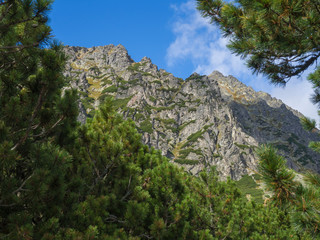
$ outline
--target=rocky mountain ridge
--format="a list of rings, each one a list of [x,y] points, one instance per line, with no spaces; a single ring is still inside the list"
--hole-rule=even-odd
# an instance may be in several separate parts
[[[139,62],[134,62],[128,54],[127,50],[121,45],[109,45],[101,47],[86,48],[80,47],[65,47],[65,51],[69,58],[65,73],[70,82],[70,86],[79,90],[81,98],[79,105],[81,112],[79,119],[83,123],[87,117],[93,116],[95,110],[106,96],[113,96],[118,110],[124,117],[133,119],[142,135],[142,139],[145,144],[161,150],[163,154],[195,175],[203,168],[215,165],[223,178],[230,176],[234,179],[238,179],[242,176],[256,171],[257,161],[254,150],[260,143],[272,143],[279,149],[280,153],[287,157],[289,166],[297,170],[309,168],[320,172],[319,155],[311,151],[307,146],[310,141],[320,140],[318,134],[306,132],[301,126],[299,119],[302,115],[266,93],[262,92],[256,92],[231,76],[226,77],[216,71],[208,76],[201,76],[195,73],[185,80],[176,77],[153,64],[150,59],[145,57]]]

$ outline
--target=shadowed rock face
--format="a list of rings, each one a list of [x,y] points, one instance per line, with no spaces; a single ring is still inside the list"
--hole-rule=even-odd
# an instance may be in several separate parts
[[[107,95],[114,96],[117,109],[124,117],[133,119],[142,135],[142,139],[144,143],[161,150],[163,154],[192,173],[197,174],[200,170],[215,164],[223,179],[230,175],[233,179],[238,179],[243,175],[256,170],[257,160],[253,149],[261,143],[273,143],[288,160],[288,165],[297,170],[302,170],[306,167],[320,172],[319,155],[311,151],[307,146],[309,142],[319,140],[318,134],[306,132],[301,126],[299,119],[302,115],[266,93],[262,92],[256,92],[231,76],[226,77],[218,72],[214,72],[208,76],[193,74],[185,80],[176,77],[162,69],[158,69],[147,57],[136,63],[132,60],[123,46],[108,45],[103,47],[86,48],[78,47],[66,47],[65,52],[70,56],[65,73],[70,82],[70,87],[77,88],[81,96],[79,121],[84,123],[86,118],[92,116],[95,110]]]

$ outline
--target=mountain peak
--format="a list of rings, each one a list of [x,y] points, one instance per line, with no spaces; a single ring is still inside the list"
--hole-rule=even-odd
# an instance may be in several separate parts
[[[285,105],[280,100],[272,98],[269,94],[255,91],[232,76],[225,76],[216,70],[208,76],[202,76],[194,72],[185,82],[153,64],[149,58],[145,57],[139,62],[134,62],[122,45],[109,45],[102,47],[97,47],[89,49],[73,47],[66,47],[66,52],[70,56],[65,74],[71,79],[70,85],[81,92],[80,114],[79,120],[84,122],[86,118],[92,116],[95,110],[107,95],[115,97],[115,106],[124,117],[133,119],[142,135],[142,141],[146,144],[161,150],[163,154],[195,175],[202,169],[214,164],[223,179],[229,176],[238,180],[241,176],[255,171],[257,166],[257,158],[255,154],[255,148],[261,143],[272,143],[288,160],[288,165],[292,168],[299,170],[310,168],[320,172],[319,155],[311,151],[307,146],[310,141],[318,141],[320,136],[305,131],[300,124],[298,112]]]
[[[148,62],[152,63],[151,59],[145,56],[145,58],[144,56],[141,60],[141,62]]]

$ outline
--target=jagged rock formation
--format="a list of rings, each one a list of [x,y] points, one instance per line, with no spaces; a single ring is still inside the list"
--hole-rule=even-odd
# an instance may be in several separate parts
[[[65,51],[70,56],[65,74],[70,80],[70,86],[79,89],[81,97],[79,121],[84,122],[87,117],[93,115],[94,111],[103,99],[109,95],[114,96],[116,106],[125,118],[132,118],[141,132],[144,143],[159,149],[175,163],[183,165],[186,169],[194,174],[198,173],[200,169],[215,165],[223,178],[230,176],[234,179],[238,179],[242,176],[256,170],[256,157],[253,149],[261,143],[273,143],[288,160],[288,165],[296,170],[300,170],[306,167],[320,172],[319,155],[311,151],[307,146],[310,140],[319,140],[318,134],[305,132],[300,124],[299,119],[302,115],[266,93],[256,92],[231,76],[226,77],[218,72],[214,72],[208,76],[193,74],[185,80],[176,77],[162,69],[158,69],[146,56],[138,64],[132,60],[123,46],[108,45],[103,47],[84,48],[80,47],[66,47]]]

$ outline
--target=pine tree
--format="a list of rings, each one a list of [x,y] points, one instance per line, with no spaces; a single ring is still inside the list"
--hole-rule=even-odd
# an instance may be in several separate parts
[[[232,52],[242,57],[247,59],[247,66],[256,73],[261,73],[265,75],[275,84],[285,85],[290,78],[295,76],[299,76],[317,62],[317,60],[320,56],[320,35],[318,30],[320,25],[320,2],[317,0],[304,1],[298,0],[270,0],[266,1],[254,0],[238,0],[233,3],[226,2],[221,0],[197,0],[197,6],[203,16],[208,18],[219,26],[224,35],[230,39],[228,46]],[[313,103],[320,106],[320,66],[315,71],[308,76],[308,80],[312,83],[314,90],[312,98]],[[315,129],[315,122],[306,118],[302,118],[302,124],[309,130]],[[309,147],[320,152],[320,143],[312,142]]]
[[[73,197],[72,211],[65,210],[64,228],[59,233],[62,238],[78,236],[84,237],[93,228],[97,230],[95,236],[104,239],[109,237],[134,238],[144,238],[171,239],[184,236],[188,238],[194,236],[194,228],[190,221],[194,220],[191,209],[196,208],[196,202],[192,202],[190,198],[191,193],[186,183],[191,176],[171,163],[157,151],[150,149],[141,143],[141,136],[132,120],[125,120],[114,110],[112,99],[108,98],[96,113],[93,119],[79,129],[79,136],[73,152],[74,162],[72,173],[73,181],[79,184],[74,184],[79,190],[78,196]]]
[[[105,103],[85,125],[79,127],[77,121],[76,92],[64,89],[66,81],[62,73],[66,59],[60,45],[52,42],[50,36],[50,29],[47,24],[47,12],[50,8],[51,0],[0,0],[0,199],[0,239],[167,239],[277,239],[298,238],[286,215],[281,209],[258,206],[253,202],[245,202],[231,180],[224,183],[219,181],[215,170],[200,173],[200,178],[188,174],[181,168],[169,162],[160,152],[143,145],[133,121],[125,120],[113,109],[113,101],[107,98]],[[313,230],[316,222],[306,222],[299,215],[295,222],[303,225],[300,229]],[[310,191],[300,195],[313,197],[319,194]],[[314,185],[318,184],[318,179],[310,176],[309,181]],[[304,210],[304,205],[296,204]],[[306,191],[296,188],[301,192]]]
[[[191,186],[198,195],[198,206],[197,211],[201,213],[200,224],[207,227],[211,235],[218,239],[288,239],[299,239],[294,229],[292,228],[288,217],[282,209],[278,209],[270,206],[265,206],[257,204],[253,201],[245,201],[241,196],[239,191],[236,187],[235,183],[229,179],[225,182],[219,181],[217,171],[213,168],[208,172],[200,172],[200,179],[195,179],[197,183]]]
[[[261,73],[265,75],[275,84],[285,85],[291,77],[299,76],[314,64],[320,56],[320,35],[318,29],[320,25],[320,2],[316,0],[307,1],[293,0],[262,0],[238,0],[230,3],[222,0],[197,0],[197,6],[203,16],[208,18],[219,26],[225,37],[229,38],[228,46],[232,52],[246,59],[248,67],[256,73]],[[304,231],[310,236],[319,236],[319,203],[318,198],[319,188],[311,182],[306,187],[294,180],[295,174],[286,168],[284,158],[276,154],[275,150],[269,146],[262,146],[258,152],[260,159],[259,168],[268,189],[273,192],[272,202],[288,211],[292,224],[301,236]],[[309,75],[308,79],[313,85],[315,92],[312,99],[315,104],[320,104],[320,68],[318,67],[315,72]],[[306,130],[315,131],[315,121],[303,117],[301,121]],[[309,146],[314,150],[320,152],[320,142],[311,142]]]
[[[228,46],[234,54],[240,55],[243,58],[247,58],[247,65],[255,72],[265,74],[274,84],[285,84],[292,76],[299,76],[307,69],[316,62],[320,55],[320,35],[319,33],[320,9],[318,0],[303,1],[299,0],[269,0],[265,1],[259,0],[237,0],[232,3],[220,0],[197,0],[197,4],[198,8],[204,17],[208,17],[211,21],[219,25],[224,35],[230,38],[230,42]]]
[[[141,137],[132,121],[123,119],[114,109],[112,100],[108,97],[105,103],[96,112],[95,116],[79,129],[77,142],[72,150],[73,164],[68,179],[70,192],[67,198],[69,208],[63,210],[64,216],[60,218],[60,228],[58,232],[46,235],[56,239],[79,239],[90,237],[100,239],[142,239],[146,238],[163,239],[251,239],[285,239],[288,235],[292,239],[297,239],[297,235],[291,227],[289,219],[281,209],[264,207],[253,202],[244,201],[234,182],[219,182],[217,172],[213,169],[208,172],[201,172],[199,177],[190,175],[161,155],[161,153],[142,144]]]
[[[302,183],[295,180],[295,175],[292,170],[288,169],[285,164],[286,162],[284,158],[278,155],[275,149],[270,144],[265,146],[261,146],[257,152],[259,157],[259,169],[268,190],[272,192],[271,203],[273,203],[287,212],[291,222],[292,227],[296,230],[300,237],[313,238],[319,238],[320,234],[319,223],[320,225],[320,187],[320,178],[318,174],[307,173],[304,178],[304,186]]]
[[[76,119],[77,113],[77,108],[75,104],[76,95],[75,91],[62,91],[65,81],[62,73],[66,58],[59,44],[55,43],[50,36],[51,30],[47,23],[47,14],[52,1],[48,0],[5,0],[0,2],[0,159],[0,237],[4,239],[22,239],[41,238],[46,231],[52,231],[58,227],[58,220],[62,213],[61,211],[67,186],[65,180],[72,158],[62,147],[72,143],[73,139],[72,133],[77,125]]]
[[[288,170],[286,166],[286,160],[281,156],[277,154],[275,149],[269,145],[261,146],[257,151],[259,158],[259,171],[262,176],[265,183],[268,191],[272,191],[274,194],[272,199],[276,205],[280,206],[284,206],[293,202],[294,196],[294,192],[296,187],[296,183],[293,180],[295,176],[294,172],[292,170]]]

